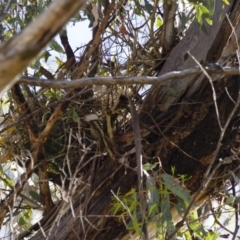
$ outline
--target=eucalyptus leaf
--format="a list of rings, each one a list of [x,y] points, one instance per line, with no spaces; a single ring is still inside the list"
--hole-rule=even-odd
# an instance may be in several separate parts
[[[65,52],[58,42],[56,40],[52,40],[51,45],[50,43],[50,47],[51,49],[56,51],[56,52],[64,54]]]
[[[164,182],[167,189],[177,196],[184,200],[188,202],[190,202],[190,196],[189,192],[186,188],[182,186],[179,180],[170,175],[166,173],[165,173],[161,175],[161,176]]]
[[[31,197],[35,200],[40,203],[40,196],[36,191],[30,190],[29,193]]]
[[[204,240],[207,235],[207,233],[202,225],[199,221],[199,220],[198,216],[197,211],[195,211],[191,212],[188,216],[189,220],[188,225],[193,231],[195,236],[199,237]]]

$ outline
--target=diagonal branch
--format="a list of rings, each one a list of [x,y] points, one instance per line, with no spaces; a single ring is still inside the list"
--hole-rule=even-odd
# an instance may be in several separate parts
[[[22,33],[12,39],[1,46],[0,51],[0,92],[2,92],[11,86],[11,85],[16,79],[17,75],[21,73],[37,55],[47,44],[59,31],[76,12],[82,7],[86,1],[84,0],[55,0],[37,19],[22,31]]]
[[[70,71],[71,71],[73,66],[75,66],[76,62],[75,56],[73,51],[70,45],[68,40],[67,31],[65,29],[59,34],[61,42],[61,43],[63,46],[64,47],[67,58],[67,60],[65,64],[66,69]]]
[[[47,78],[54,79],[54,77],[51,72],[44,68],[45,67],[40,66],[39,71],[39,72]]]
[[[31,114],[31,110],[28,103],[25,98],[23,94],[19,84],[15,84],[12,88],[11,91],[14,101],[15,101],[18,108],[18,110],[21,116],[28,115],[29,117],[27,122],[26,120],[26,123],[30,140],[33,145],[35,143],[38,136],[39,130],[39,129]]]
[[[115,1],[112,1],[108,6],[106,10],[104,18],[102,22],[98,27],[95,37],[92,42],[92,44],[86,55],[85,54],[83,61],[79,63],[81,64],[77,70],[76,78],[78,78],[82,77],[83,74],[85,70],[86,70],[89,63],[89,61],[91,57],[94,52],[98,47],[101,40],[101,36],[107,25],[111,14],[114,9],[115,5]]]

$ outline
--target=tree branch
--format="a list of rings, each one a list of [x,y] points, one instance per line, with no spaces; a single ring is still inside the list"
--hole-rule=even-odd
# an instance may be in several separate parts
[[[71,71],[73,66],[75,66],[76,62],[75,56],[73,51],[69,43],[68,38],[67,32],[64,28],[64,31],[59,34],[61,42],[61,43],[63,46],[64,47],[67,58],[67,60],[65,64],[66,69],[70,71]]]
[[[0,51],[0,91],[1,93],[12,85],[16,80],[17,75],[23,71],[28,66],[31,61],[47,44],[60,30],[75,13],[85,4],[86,0],[55,0],[45,11],[45,12],[38,17],[37,20],[32,23],[22,31],[22,33],[12,39],[1,46]]]
[[[83,62],[80,62],[80,64],[77,69],[77,75],[76,73],[77,78],[81,77],[87,68],[89,63],[89,60],[94,52],[98,47],[101,40],[101,36],[107,24],[111,14],[114,9],[115,5],[115,1],[114,1],[110,3],[106,11],[103,21],[102,21],[101,25],[99,25],[91,46],[90,48],[84,57]]]
[[[141,84],[149,84],[158,85],[165,82],[173,79],[177,80],[186,77],[202,73],[201,67],[194,67],[185,70],[179,71],[174,71],[155,77],[144,76],[134,77],[97,77],[85,78],[72,81],[60,81],[41,79],[32,77],[24,76],[20,77],[19,83],[22,83],[31,85],[51,88],[62,89],[78,88],[80,87],[98,85],[114,85],[118,84],[122,85]],[[208,66],[204,69],[210,74],[218,74],[219,76],[217,80],[221,78],[221,76],[239,75],[239,68],[235,67],[229,68],[230,67],[220,68],[222,67]]]

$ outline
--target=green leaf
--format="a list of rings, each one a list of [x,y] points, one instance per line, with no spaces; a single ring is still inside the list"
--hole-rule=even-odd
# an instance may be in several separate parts
[[[149,170],[153,170],[157,165],[157,163],[152,164],[148,163],[144,164],[143,165],[143,169],[147,171]]]
[[[129,203],[130,203],[130,206],[128,207],[130,211],[130,212],[134,212],[136,209],[137,201],[134,200],[132,201],[128,203],[129,206]]]
[[[195,4],[196,16],[197,21],[201,26],[202,24],[202,19],[204,15],[205,18],[210,16],[209,10],[203,5],[199,4]]]
[[[171,234],[175,229],[175,226],[172,219],[170,204],[169,196],[167,195],[166,194],[162,200],[161,206],[162,218],[163,227],[167,229],[167,235]],[[175,237],[174,237],[170,239],[175,239]]]
[[[148,192],[150,196],[149,203],[154,203],[159,202],[159,193],[157,187],[156,188],[155,178],[150,176],[147,176],[146,183],[146,187]]]
[[[200,4],[194,4],[194,5],[196,12],[196,17],[197,21],[200,25],[202,27],[203,23],[202,19],[206,19],[204,20],[210,25],[212,25],[212,21],[211,16],[213,15],[215,7],[214,5],[214,1],[213,3],[212,0],[208,2],[208,4],[209,10],[205,5],[198,3]],[[206,32],[206,29],[204,28],[201,28],[203,32],[207,33]]]
[[[162,26],[163,25],[163,21],[161,16],[159,15],[157,15],[155,22],[156,27],[158,27],[158,28]]]
[[[61,99],[63,94],[62,93],[61,91],[57,90],[56,89],[55,96],[57,100],[60,100]]]
[[[228,0],[222,0],[226,5],[230,5],[230,4]]]
[[[181,198],[177,197],[178,201],[177,205],[176,203],[175,206],[179,215],[182,216],[184,215],[186,211],[189,204]]]
[[[192,237],[189,231],[184,231],[183,234],[184,238],[182,239],[187,240],[192,240]]]
[[[173,176],[175,175],[176,167],[175,166],[171,166],[171,172]]]
[[[32,215],[32,210],[30,209],[25,209],[24,211],[23,209],[23,214],[22,212],[18,222],[19,225],[25,227],[23,228],[28,229],[30,226],[30,218]]]
[[[59,57],[55,56],[56,62],[56,63],[58,66],[62,66],[64,63]]]
[[[150,207],[148,212],[149,216],[157,214],[155,213],[158,212],[158,204],[154,203],[156,204],[152,204]]]
[[[12,189],[14,186],[14,181],[7,176],[6,175],[5,179],[9,187],[10,186]]]
[[[134,214],[132,221],[131,220],[132,226],[132,227],[136,233],[140,236],[142,236],[142,232],[140,226],[141,225],[139,221],[138,220],[137,216],[135,215]]]
[[[156,186],[156,182],[155,177],[148,175],[146,181],[146,185],[147,193],[149,197],[149,201],[147,202],[148,208],[148,213],[151,218],[154,218],[158,213],[158,205],[160,200],[159,193],[159,192]]]
[[[191,212],[188,216],[189,220],[188,225],[194,232],[194,236],[195,235],[201,238],[201,239],[205,239],[206,235],[207,237],[207,233],[204,229],[202,225],[199,221],[199,220],[198,216],[197,211],[195,211]]]
[[[205,18],[206,22],[210,25],[214,24],[213,23],[211,19],[209,18]]]
[[[8,30],[5,34],[5,36],[7,39],[13,36],[13,34],[11,30]]]
[[[30,218],[32,215],[32,210],[30,208],[26,208],[28,209],[25,209],[23,215],[25,218],[26,219],[30,219]]]
[[[142,10],[143,6],[140,5],[139,0],[134,0],[135,5],[134,12],[136,14],[139,16],[142,16]]]
[[[15,211],[14,210],[13,215],[14,217],[18,215],[22,212],[22,208],[21,210]]]
[[[87,14],[87,15],[89,22],[90,22],[88,27],[91,28],[93,27],[93,24],[95,20],[94,16],[91,14]]]
[[[29,193],[31,197],[35,200],[40,203],[40,196],[36,191],[30,190]]]
[[[122,207],[121,203],[117,202],[113,205],[113,212],[114,210],[113,215],[115,215],[119,212],[118,211],[123,209],[123,205]]]
[[[169,190],[174,194],[180,198],[188,202],[190,202],[190,196],[189,192],[186,188],[182,186],[179,180],[170,175],[166,173],[165,173],[161,175],[161,176],[164,181],[165,185],[167,188]]]
[[[199,9],[199,5],[195,5],[196,15],[197,22],[201,25],[202,23],[202,12],[200,8]]]
[[[79,117],[78,116],[77,111],[76,113],[75,109],[73,109],[73,113],[72,118],[74,122],[78,122]]]
[[[36,59],[32,62],[31,67],[34,69],[39,69],[41,65],[40,60],[38,59]]]
[[[221,233],[216,232],[212,233],[213,232],[208,232],[206,237],[205,240],[217,240],[219,238],[220,234]]]
[[[47,62],[49,57],[52,55],[48,52],[50,51],[45,51],[43,54],[42,53],[40,58],[44,58],[44,61]]]
[[[213,0],[209,0],[208,3],[208,8],[210,17],[211,16],[213,16],[215,9],[215,2],[217,1]]]
[[[50,45],[50,48],[56,51],[56,52],[64,54],[65,52],[58,42],[54,40],[53,39]]]
[[[198,6],[202,14],[204,14],[209,15],[209,11],[204,5],[198,4]]]
[[[6,21],[8,24],[12,24],[16,22],[17,21],[16,17],[8,17],[6,20]]]
[[[20,226],[24,226],[27,222],[25,220],[23,216],[21,216],[18,222],[18,223]]]
[[[226,204],[231,205],[229,204],[233,204],[236,198],[232,195],[230,195],[226,200]]]

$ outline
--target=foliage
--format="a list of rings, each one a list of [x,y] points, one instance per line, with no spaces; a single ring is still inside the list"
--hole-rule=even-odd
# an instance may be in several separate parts
[[[171,211],[173,207],[177,208],[178,213],[181,217],[185,212],[191,200],[188,190],[183,186],[179,179],[174,178],[170,175],[165,173],[160,174],[156,172],[154,174],[155,179],[151,178],[151,183],[149,183],[149,176],[146,181],[146,188],[147,208],[145,217],[147,218],[147,222],[155,222],[157,231],[155,238],[160,239],[166,239],[166,237],[176,230],[174,225],[173,218]],[[125,219],[125,222],[128,222],[127,227],[131,230],[135,231],[138,235],[142,236],[141,227],[142,229],[142,221],[140,218],[140,203],[135,189],[132,189],[123,196],[113,196],[113,206],[112,208],[113,214]],[[194,236],[203,239],[217,239],[220,233],[206,230],[205,229],[199,219],[197,211],[192,211],[188,216],[187,224],[188,228],[178,229],[177,236],[171,239],[178,239],[178,237],[182,237],[187,240],[194,232]],[[180,179],[185,177],[180,175]],[[163,183],[161,180],[162,177]]]

